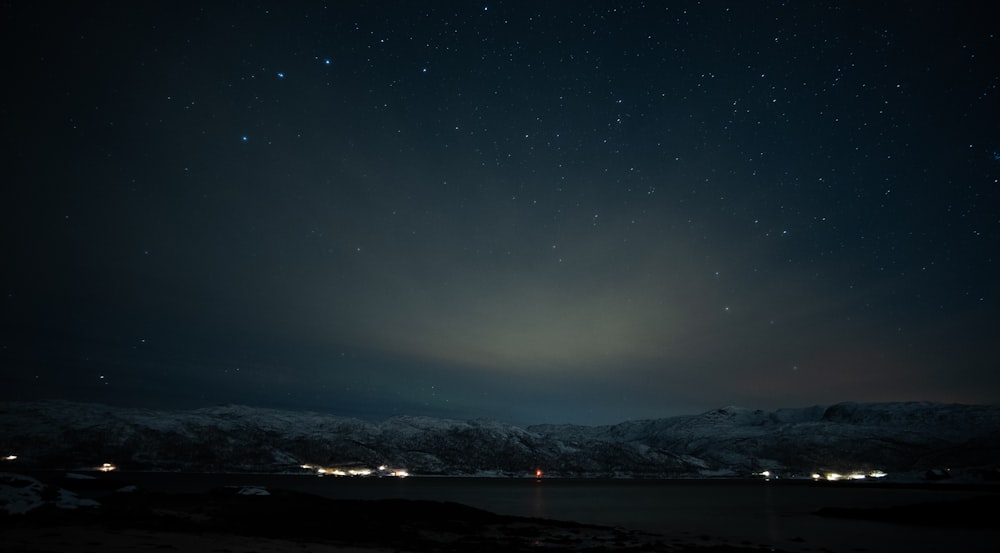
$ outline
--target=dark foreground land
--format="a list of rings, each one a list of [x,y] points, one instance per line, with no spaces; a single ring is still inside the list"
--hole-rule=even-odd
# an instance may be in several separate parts
[[[489,552],[656,552],[747,553],[753,551],[777,551],[769,546],[746,542],[730,542],[697,535],[663,536],[604,526],[552,520],[501,515],[457,503],[406,499],[366,500],[332,499],[307,493],[253,486],[226,486],[199,493],[167,493],[142,490],[114,478],[84,479],[53,476],[43,483],[32,479],[41,504],[21,514],[0,514],[0,552],[101,553],[132,551],[176,551],[214,553],[280,553]],[[893,525],[904,531],[911,525],[958,529],[993,528],[1000,496],[992,492],[979,497],[953,502],[918,504],[887,508],[824,508],[814,514],[826,517],[864,520]],[[7,491],[17,495],[18,478],[6,478]],[[62,499],[67,492],[79,502],[69,509]],[[86,506],[90,498],[98,503]]]
[[[251,487],[223,487],[203,493],[176,494],[138,490],[111,491],[109,481],[62,480],[48,484],[53,497],[68,486],[81,496],[98,497],[99,506],[64,509],[49,503],[24,514],[0,515],[0,552],[62,552],[175,551],[215,553],[352,552],[519,552],[523,551],[570,552],[733,552],[761,550],[749,544],[735,546],[710,541],[709,537],[672,539],[609,527],[542,519],[504,516],[456,503],[414,500],[336,500],[299,492]]]

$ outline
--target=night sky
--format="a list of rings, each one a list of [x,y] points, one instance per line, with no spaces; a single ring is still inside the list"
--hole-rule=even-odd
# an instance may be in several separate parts
[[[379,419],[396,414],[591,424],[693,413],[727,405],[766,409],[852,401],[922,400],[973,403],[1000,402],[1000,45],[994,18],[968,2],[236,2],[4,3],[0,9],[4,58],[0,359],[0,399],[66,399],[160,408],[190,408],[232,403]]]

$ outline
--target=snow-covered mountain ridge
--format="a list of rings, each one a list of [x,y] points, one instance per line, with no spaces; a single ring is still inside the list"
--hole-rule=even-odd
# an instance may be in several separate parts
[[[493,475],[523,476],[541,467],[549,475],[580,476],[666,477],[745,476],[765,470],[781,475],[879,470],[911,473],[946,467],[991,472],[1000,464],[1000,406],[917,403],[842,404],[770,411],[729,407],[695,415],[635,421],[603,426],[557,425],[516,426],[489,420],[468,421],[402,416],[374,422],[317,413],[273,410],[240,406],[223,406],[187,411],[160,411],[63,402],[0,402],[0,456],[17,456],[7,464],[31,468],[75,468],[111,462],[124,469],[151,470],[283,472],[297,469],[300,465],[376,467],[383,464],[408,469],[412,474]]]

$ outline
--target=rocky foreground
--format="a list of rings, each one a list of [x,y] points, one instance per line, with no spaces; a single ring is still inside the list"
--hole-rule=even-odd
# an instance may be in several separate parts
[[[305,493],[254,486],[225,486],[198,493],[167,493],[144,490],[110,475],[100,478],[74,473],[46,473],[39,477],[2,472],[0,482],[0,552],[95,553],[157,551],[180,551],[200,553],[256,552],[261,553],[400,552],[431,553],[544,551],[555,553],[581,552],[748,553],[752,551],[779,551],[771,545],[684,533],[668,536],[605,526],[553,520],[500,515],[457,503],[395,499],[365,501],[327,498]],[[938,528],[959,539],[968,532],[995,532],[995,514],[1000,508],[1000,495],[992,485],[976,489],[982,494],[958,501],[902,505],[885,508],[822,508],[814,515],[887,524],[903,532],[915,527]],[[830,551],[804,542],[797,552]],[[992,550],[965,547],[967,551]]]
[[[615,528],[561,521],[499,515],[456,503],[406,500],[334,500],[304,493],[253,487],[226,487],[195,494],[153,493],[127,485],[111,490],[121,482],[58,477],[47,483],[24,475],[0,474],[0,531],[3,535],[0,551],[92,552],[129,551],[179,551],[214,553],[253,551],[260,553],[307,552],[500,552],[545,551],[554,553],[631,551],[668,552],[732,552],[760,550],[747,544],[735,545],[713,542],[710,537],[672,539]]]

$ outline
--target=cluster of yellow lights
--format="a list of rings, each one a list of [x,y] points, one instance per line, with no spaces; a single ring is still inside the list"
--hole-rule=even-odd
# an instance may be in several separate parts
[[[348,476],[356,476],[365,477],[370,476],[376,472],[368,468],[357,468],[347,469],[323,467],[308,464],[304,464],[299,467],[308,470],[314,470],[317,475]],[[385,465],[378,467],[378,474],[382,476],[401,477],[399,478],[410,476],[407,471],[400,469],[391,469]]]
[[[116,466],[110,463],[104,463],[99,467],[97,467],[97,470],[104,472],[110,472],[116,470],[117,468]]]
[[[3,459],[7,461],[12,461],[17,459],[17,456],[15,455],[8,455],[3,458]]]
[[[380,474],[384,474],[393,477],[399,477],[401,478],[410,476],[406,470],[402,469],[392,469],[385,465],[380,465],[378,469]]]
[[[818,473],[814,473],[811,475],[814,480],[838,481],[843,480],[862,480],[868,478],[874,478],[876,479],[886,477],[888,474],[880,470],[874,470],[867,473],[859,471],[851,472],[847,474],[842,474],[833,472],[822,474]]]

